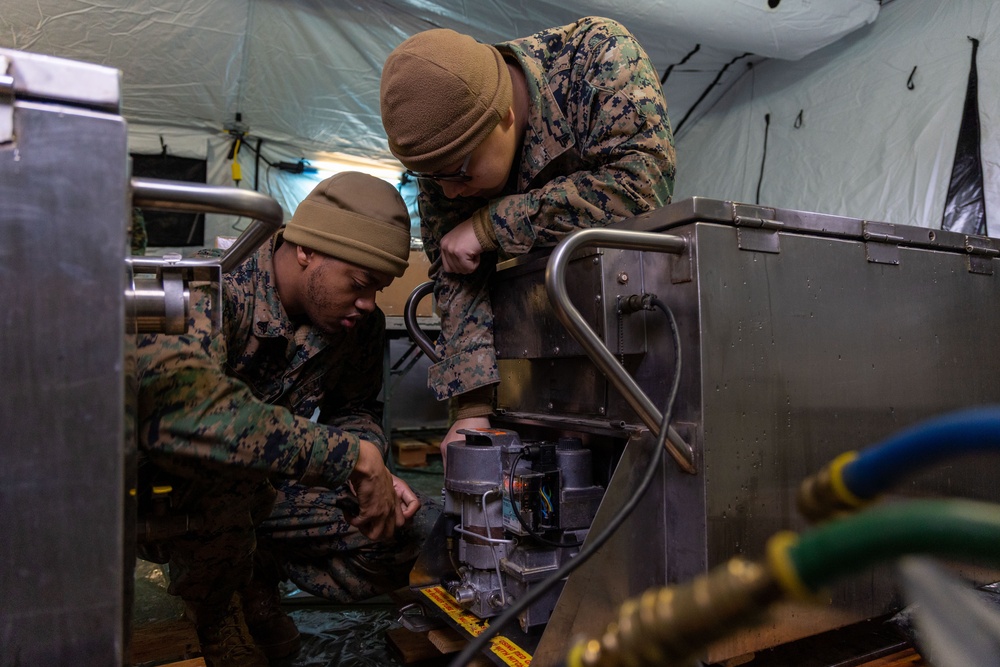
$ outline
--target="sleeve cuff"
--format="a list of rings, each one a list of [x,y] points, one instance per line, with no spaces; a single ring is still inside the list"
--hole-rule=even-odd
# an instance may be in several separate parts
[[[340,431],[347,445],[347,452],[337,460],[332,462],[328,460],[330,456],[330,441],[325,438],[316,440],[313,445],[308,466],[298,483],[307,486],[321,486],[329,488],[335,488],[346,482],[353,471],[359,457],[360,443],[359,439],[356,435]],[[334,451],[341,448],[335,446]]]
[[[499,243],[494,232],[492,222],[489,205],[477,210],[472,217],[472,225],[476,238],[481,245],[484,252],[499,249]]]
[[[454,396],[451,400],[452,404],[450,412],[453,420],[457,420],[475,417],[493,416],[494,391],[495,385],[490,384],[476,388],[466,393]]]

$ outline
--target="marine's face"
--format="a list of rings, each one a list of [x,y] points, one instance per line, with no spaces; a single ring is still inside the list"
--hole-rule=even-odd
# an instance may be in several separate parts
[[[305,295],[303,307],[305,314],[313,324],[325,332],[332,333],[353,328],[367,315],[375,309],[375,294],[389,285],[393,279],[391,275],[366,268],[314,252],[306,269]]]
[[[470,179],[464,182],[438,181],[445,196],[449,198],[464,197],[476,197],[491,198],[500,194],[507,182],[517,151],[518,138],[511,123],[501,122],[494,129],[471,153],[464,171]],[[465,158],[444,171],[456,172],[462,168]]]

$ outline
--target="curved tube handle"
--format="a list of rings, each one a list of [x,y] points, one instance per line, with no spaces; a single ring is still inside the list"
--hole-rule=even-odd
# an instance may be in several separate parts
[[[409,336],[421,350],[434,364],[442,360],[436,353],[433,343],[425,333],[420,329],[417,319],[416,311],[419,304],[422,299],[433,292],[434,281],[426,281],[415,288],[406,300],[404,312],[404,323]]]
[[[266,195],[229,186],[217,186],[193,183],[143,178],[132,178],[131,185],[134,205],[153,209],[192,212],[203,212],[247,216],[254,220],[221,258],[203,261],[208,263],[221,265],[223,273],[228,273],[238,266],[281,226],[283,219],[283,212],[277,201]],[[199,259],[184,260],[185,266],[201,263]],[[141,259],[135,263],[143,263]]]
[[[688,241],[680,236],[635,231],[600,228],[578,230],[565,238],[556,246],[549,259],[545,274],[545,285],[553,308],[558,318],[577,342],[582,346],[591,360],[625,398],[654,436],[658,436],[662,415],[588,324],[570,300],[565,282],[565,275],[571,256],[580,248],[597,245],[612,248],[683,254],[687,249]],[[696,473],[693,450],[672,427],[668,426],[668,433],[665,444],[669,453],[684,472]]]

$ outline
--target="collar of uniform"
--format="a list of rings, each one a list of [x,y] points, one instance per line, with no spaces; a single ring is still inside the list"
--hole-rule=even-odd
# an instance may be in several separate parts
[[[297,328],[291,321],[278,297],[274,275],[273,253],[282,242],[282,232],[279,231],[255,253],[256,262],[256,291],[253,318],[253,331],[255,335],[263,337],[282,337],[291,339],[295,337]]]
[[[547,78],[538,61],[520,44],[525,40],[515,40],[495,45],[497,49],[508,59],[515,59],[524,73],[530,99],[528,125],[522,150],[520,190],[527,186],[547,164],[576,144],[571,127],[546,82]]]
[[[295,349],[308,356],[329,345],[332,339],[337,338],[336,334],[326,334],[305,320],[298,322],[291,320],[280,301],[275,284],[273,266],[273,254],[284,241],[280,229],[256,254],[257,284],[254,312],[254,334],[260,337],[281,337],[294,342]]]

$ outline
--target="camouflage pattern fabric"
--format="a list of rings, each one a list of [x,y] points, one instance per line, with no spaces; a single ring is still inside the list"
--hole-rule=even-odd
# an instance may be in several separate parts
[[[334,505],[338,495],[325,489],[292,484],[278,485],[276,504],[270,516],[258,530],[259,550],[275,557],[283,578],[288,578],[305,592],[340,603],[364,599],[405,586],[409,583],[409,573],[417,557],[424,538],[429,532],[440,513],[440,504],[419,493],[422,507],[408,524],[396,532],[390,541],[372,542],[349,524],[342,510]]]
[[[546,30],[531,36],[496,45],[506,58],[516,61],[525,73],[531,102],[527,131],[506,189],[495,199],[466,198],[446,199],[437,183],[421,181],[418,199],[425,252],[432,263],[436,300],[441,313],[441,332],[436,345],[441,361],[430,368],[428,384],[440,400],[499,381],[492,331],[493,315],[488,292],[497,261],[555,244],[576,229],[602,226],[650,211],[669,202],[673,191],[676,158],[667,107],[656,72],[641,46],[623,26],[611,20],[589,17],[567,26]],[[488,213],[499,247],[496,255],[484,252],[479,269],[470,275],[449,274],[440,269],[440,238],[481,209]]]
[[[145,484],[172,484],[175,509],[205,518],[203,528],[162,546],[173,562],[171,590],[188,600],[202,600],[246,577],[255,544],[254,528],[268,516],[276,494],[272,481],[289,486],[294,482],[335,491],[314,490],[337,498],[356,463],[360,437],[374,443],[385,453],[388,446],[380,425],[384,316],[377,308],[354,329],[329,336],[304,321],[291,321],[277,298],[271,257],[280,233],[224,280],[224,331],[211,331],[212,300],[208,286],[192,285],[189,330],[185,335],[150,335],[139,338],[137,349],[139,376],[139,446],[146,462]],[[334,521],[331,535],[351,532],[341,516],[320,518]],[[352,536],[351,549],[364,541]]]
[[[144,214],[140,208],[134,207],[132,211],[132,217],[130,233],[130,249],[131,255],[136,255],[140,256],[145,255],[148,244],[148,238]]]

